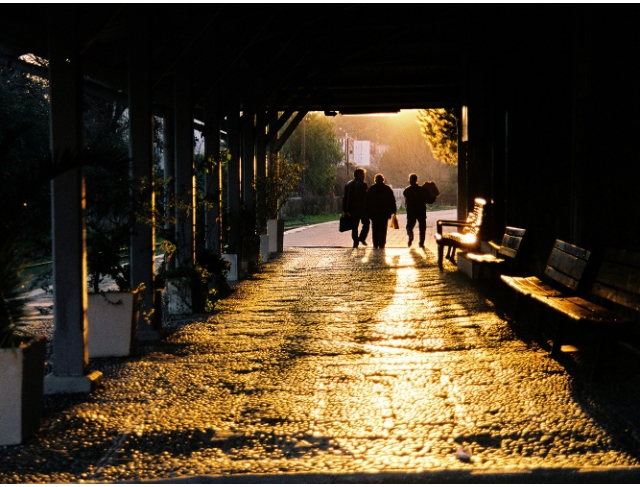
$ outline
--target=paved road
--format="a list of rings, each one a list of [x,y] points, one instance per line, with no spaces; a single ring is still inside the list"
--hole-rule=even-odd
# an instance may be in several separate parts
[[[351,232],[340,233],[338,229],[338,221],[302,227],[285,232],[284,247],[352,247]],[[427,218],[426,246],[435,252],[434,236],[436,221],[440,219],[457,219],[457,209],[429,212]],[[398,217],[400,229],[388,229],[386,248],[407,248],[406,215],[400,213]],[[418,248],[418,231],[417,224],[414,233],[413,247]],[[367,239],[368,245],[372,247],[372,240],[370,235]]]
[[[330,247],[293,247],[288,234],[286,251],[266,264],[262,272],[238,284],[235,293],[221,302],[218,313],[173,320],[166,325],[171,334],[161,342],[142,344],[130,358],[92,360],[90,366],[105,373],[103,385],[91,395],[47,397],[40,435],[21,446],[0,448],[0,483],[157,482],[230,483],[473,482],[600,483],[640,481],[640,397],[638,360],[633,355],[620,353],[600,384],[586,382],[588,365],[572,359],[559,362],[548,357],[548,344],[523,325],[508,320],[494,291],[471,282],[446,261],[444,273],[437,269],[433,251],[401,246],[384,249]],[[322,224],[306,231],[336,238]],[[459,455],[467,447],[470,459]]]

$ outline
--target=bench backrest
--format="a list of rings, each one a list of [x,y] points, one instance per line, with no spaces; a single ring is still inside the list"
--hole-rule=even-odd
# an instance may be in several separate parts
[[[465,227],[462,232],[466,234],[472,234],[477,236],[480,230],[482,223],[483,218],[484,206],[486,204],[486,200],[479,198],[475,198],[474,203],[474,207],[472,211],[468,216],[466,220],[469,226]]]
[[[592,295],[640,313],[640,254],[634,252],[609,248],[606,251],[591,291]]]
[[[588,262],[591,252],[558,239],[555,243],[545,268],[545,275],[554,281],[574,291],[578,290]]]
[[[515,259],[525,233],[525,229],[507,226],[500,246],[498,249],[498,253],[513,259]]]

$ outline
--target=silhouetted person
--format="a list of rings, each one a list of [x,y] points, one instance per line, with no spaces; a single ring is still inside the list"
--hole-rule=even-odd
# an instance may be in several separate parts
[[[426,229],[426,189],[417,184],[418,178],[418,174],[412,173],[409,177],[409,185],[405,188],[403,193],[406,202],[407,218],[406,227],[408,238],[408,246],[411,246],[414,238],[414,234],[413,230],[417,220],[419,228],[419,247],[424,248]]]
[[[366,238],[369,231],[370,223],[366,213],[366,201],[367,185],[364,181],[365,177],[365,170],[361,168],[357,168],[354,172],[354,178],[345,184],[343,199],[343,213],[352,217],[352,233],[353,247],[357,249],[359,242],[366,246]],[[359,223],[362,223],[362,229],[358,235]]]
[[[392,214],[395,214],[397,210],[394,193],[390,186],[384,183],[384,176],[381,174],[376,174],[374,180],[374,184],[368,189],[366,197],[366,205],[367,213],[371,221],[371,227],[373,243],[374,248],[379,249],[385,248],[389,220]]]

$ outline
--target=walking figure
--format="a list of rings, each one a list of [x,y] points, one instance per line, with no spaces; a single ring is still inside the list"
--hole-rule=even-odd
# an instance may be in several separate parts
[[[417,184],[418,178],[417,174],[413,173],[409,175],[409,185],[404,190],[403,194],[405,198],[407,214],[406,228],[408,237],[408,246],[411,247],[414,237],[414,228],[417,221],[419,230],[419,247],[424,248],[425,237],[426,233],[426,204],[427,194],[426,189]]]
[[[391,215],[395,214],[397,210],[394,193],[390,186],[384,183],[385,180],[383,175],[379,173],[375,175],[374,183],[368,190],[366,196],[366,205],[367,213],[371,221],[371,226],[373,245],[375,249],[385,249],[388,225]]]
[[[343,213],[352,217],[352,232],[353,248],[357,248],[360,242],[366,246],[366,239],[370,227],[370,223],[366,213],[366,201],[367,185],[365,181],[365,170],[361,168],[357,168],[354,172],[354,178],[345,184],[343,199]],[[358,231],[360,222],[362,226],[360,233]]]

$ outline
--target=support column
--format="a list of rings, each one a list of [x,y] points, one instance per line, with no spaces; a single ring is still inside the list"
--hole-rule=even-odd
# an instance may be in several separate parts
[[[459,107],[457,117],[460,121],[460,125],[457,132],[458,142],[458,191],[457,218],[461,220],[466,219],[469,211],[468,192],[468,144],[468,107]]]
[[[164,150],[163,154],[164,162],[164,171],[163,176],[165,181],[170,181],[170,187],[165,189],[165,215],[164,213],[165,222],[163,228],[163,237],[171,241],[175,241],[176,233],[175,224],[173,220],[173,209],[171,205],[172,189],[175,185],[175,133],[174,112],[170,111],[163,117],[163,140]],[[170,259],[167,264],[167,267],[172,270],[175,266],[175,259]]]
[[[159,338],[159,333],[151,327],[153,313],[161,310],[153,310],[155,239],[153,207],[156,205],[152,186],[154,178],[153,169],[153,122],[150,74],[149,26],[147,17],[133,16],[129,20],[130,45],[129,58],[129,121],[130,127],[129,148],[131,160],[130,175],[135,199],[151,210],[150,222],[136,222],[132,230],[130,250],[130,273],[131,285],[133,289],[144,286],[141,294],[143,306],[139,326],[139,339],[144,340],[155,340]]]
[[[266,167],[267,162],[266,129],[266,112],[260,112],[257,116],[256,120],[255,139],[256,169],[256,173],[255,174],[256,180],[264,180],[267,174]],[[273,216],[267,214],[263,211],[259,211],[258,205],[264,205],[264,195],[256,195],[256,213],[265,221],[258,221],[258,228],[262,229],[266,232],[267,219]]]
[[[255,145],[254,138],[255,116],[253,110],[245,107],[242,119],[241,166],[242,198],[244,210],[243,215],[243,241],[242,260],[248,269],[250,265],[258,263],[259,249],[259,238],[256,234],[256,226],[255,191],[254,187],[255,179]]]
[[[228,233],[228,253],[237,255],[239,263],[241,260],[241,249],[242,229],[240,223],[241,219],[240,177],[240,159],[239,114],[237,109],[232,109],[228,117],[228,134],[230,158],[227,168],[227,193],[228,223],[224,225],[229,228]]]
[[[219,256],[221,253],[221,184],[220,143],[220,116],[213,98],[210,96],[205,99],[205,125],[204,129],[205,149],[205,160],[210,161],[209,166],[210,170],[205,173],[205,185],[206,197],[212,206],[205,210],[205,247],[209,250],[216,252]],[[215,160],[215,166],[212,164]]]
[[[52,182],[52,210],[53,272],[54,292],[53,371],[45,377],[44,390],[46,394],[90,392],[103,375],[98,371],[88,372],[87,321],[87,272],[85,238],[85,199],[84,170],[75,163],[71,168],[56,177]],[[51,100],[50,110],[51,148],[54,166],[65,167],[73,156],[79,155],[83,148],[83,94],[81,61],[76,42],[74,15],[61,19],[53,19],[50,23],[49,85]]]
[[[186,267],[194,265],[195,261],[195,187],[194,164],[194,123],[192,101],[191,70],[193,66],[188,62],[184,62],[178,67],[175,79],[175,188],[178,206],[176,210],[176,258],[175,266],[180,267]]]

